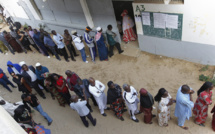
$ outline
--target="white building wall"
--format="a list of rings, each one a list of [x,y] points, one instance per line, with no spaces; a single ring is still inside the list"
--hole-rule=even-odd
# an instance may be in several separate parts
[[[2,106],[0,106],[0,115],[1,113],[0,120],[0,126],[1,126],[0,130],[0,134],[27,134],[24,130],[24,129],[20,127],[16,121],[6,112]]]
[[[133,3],[134,14],[139,15],[141,11],[137,10],[137,6],[142,10],[153,12],[179,13],[183,15],[183,24],[182,37],[182,41],[177,41],[168,39],[164,39],[155,37],[145,36],[142,29],[142,22],[136,22],[137,29],[139,40],[139,45],[141,50],[155,54],[160,55],[176,58],[182,59],[203,64],[215,65],[215,59],[212,57],[215,57],[215,34],[213,34],[215,27],[215,19],[213,11],[213,6],[215,3],[215,1],[211,0],[206,1],[198,0],[186,0],[184,4],[176,5],[178,4],[171,4],[167,5],[163,4],[155,4],[137,3]]]

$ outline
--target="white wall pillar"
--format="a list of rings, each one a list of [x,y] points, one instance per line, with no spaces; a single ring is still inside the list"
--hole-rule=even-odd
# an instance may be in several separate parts
[[[0,106],[0,115],[1,113],[0,120],[0,124],[1,128],[0,130],[0,134],[27,134],[21,126],[19,126],[17,122],[8,114],[2,106]]]
[[[89,25],[92,29],[94,26],[94,25],[91,14],[90,13],[86,0],[80,0],[81,5],[86,19],[88,24],[88,27]]]
[[[29,9],[36,20],[42,20],[43,19],[41,14],[37,6],[34,1],[35,0],[23,0],[26,4]]]

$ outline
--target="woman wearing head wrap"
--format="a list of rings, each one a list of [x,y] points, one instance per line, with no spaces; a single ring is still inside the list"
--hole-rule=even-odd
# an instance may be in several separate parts
[[[195,116],[195,123],[201,126],[204,126],[204,124],[207,118],[208,114],[207,115],[208,109],[208,105],[212,104],[212,95],[213,83],[209,82],[205,82],[202,86],[198,91],[197,93],[198,97],[194,105],[193,112]]]
[[[55,97],[56,97],[60,105],[61,106],[65,107],[66,102],[64,98],[60,95],[55,86],[52,84],[51,79],[51,74],[47,72],[48,73],[44,73],[43,75],[45,79],[44,82],[44,86],[46,86],[47,90],[48,88],[51,93],[53,99],[55,99]]]
[[[153,97],[152,96],[146,89],[142,88],[141,88],[139,92],[140,94],[140,111],[143,112],[144,112],[144,122],[147,124],[152,124],[152,117],[155,117],[155,115],[152,115],[152,107],[154,103]]]
[[[102,33],[102,28],[100,27],[98,27],[96,28],[97,32],[95,36],[95,38],[98,50],[100,61],[104,61],[102,60],[108,61],[108,48],[107,48],[104,35]]]
[[[167,127],[168,125],[168,119],[169,121],[171,117],[170,116],[170,107],[173,103],[174,102],[176,101],[174,100],[173,100],[167,91],[163,88],[160,88],[158,92],[154,99],[158,102],[158,110],[157,108],[158,112],[157,110],[158,116],[158,122],[160,126],[164,126]]]
[[[120,86],[116,84],[115,84],[111,81],[110,81],[106,84],[108,85],[107,100],[109,105],[110,103],[110,109],[114,111],[116,116],[121,120],[124,121],[124,118],[122,116],[123,112],[127,111],[123,109],[126,107],[125,106],[124,102],[122,98],[122,91]]]
[[[123,30],[123,41],[127,42],[126,43],[130,41],[135,41],[137,37],[133,29],[134,25],[134,23],[132,19],[128,14],[128,11],[126,10],[124,10],[121,15],[123,18],[122,24]]]

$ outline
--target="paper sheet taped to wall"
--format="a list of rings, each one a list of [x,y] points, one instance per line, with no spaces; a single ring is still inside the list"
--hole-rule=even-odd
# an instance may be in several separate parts
[[[151,25],[150,20],[150,13],[143,12],[142,15],[143,26],[144,25],[149,25],[150,26]]]
[[[162,13],[153,13],[154,21],[154,28],[160,28],[165,29],[166,27],[166,19],[167,15]]]
[[[178,29],[178,16],[176,15],[167,15],[166,20],[166,26],[167,28]]]

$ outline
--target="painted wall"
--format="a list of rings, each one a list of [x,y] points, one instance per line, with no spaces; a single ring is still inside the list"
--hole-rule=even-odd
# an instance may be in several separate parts
[[[30,25],[35,28],[39,28],[38,24],[46,24],[47,26],[46,30],[50,32],[52,30],[56,30],[58,33],[63,34],[64,29],[68,29],[70,32],[72,29],[76,29],[80,34],[83,34],[86,26],[88,26],[85,16],[80,3],[80,0],[46,0],[45,2],[42,0],[34,0],[41,14],[43,19],[41,20],[36,19],[29,9],[29,8],[25,2],[29,0],[19,0],[19,5],[23,8],[29,19],[23,19],[23,18],[12,15],[14,19],[15,20],[20,22],[23,24],[27,23],[26,24]],[[116,21],[112,3],[112,0],[87,0],[87,4],[92,17],[93,22],[95,27],[94,28],[93,27],[94,33],[97,26],[101,26],[103,29],[103,31],[106,31],[107,27],[108,24],[112,24],[113,28],[113,31],[119,34]],[[8,2],[0,2],[4,6]],[[15,2],[11,2],[12,5],[16,4]],[[8,1],[12,1],[14,0],[10,0]]]
[[[7,113],[1,105],[0,108],[0,114],[1,112],[0,121],[1,130],[0,128],[0,134],[27,134],[24,130],[24,129],[20,127],[16,121]]]
[[[170,4],[171,5],[157,4],[133,3],[134,14],[139,15],[141,10],[149,11],[154,12],[179,13],[183,13],[183,22],[182,41],[177,41],[166,39],[159,38],[155,37],[144,36],[142,28],[142,22],[136,22],[138,35],[139,39],[139,45],[141,50],[155,54],[160,55],[176,58],[182,59],[203,64],[215,65],[215,59],[213,58],[215,55],[215,34],[213,34],[215,27],[215,18],[213,14],[213,6],[215,3],[213,0],[208,0],[207,2],[200,0],[188,0],[190,1],[185,1],[184,5]]]

